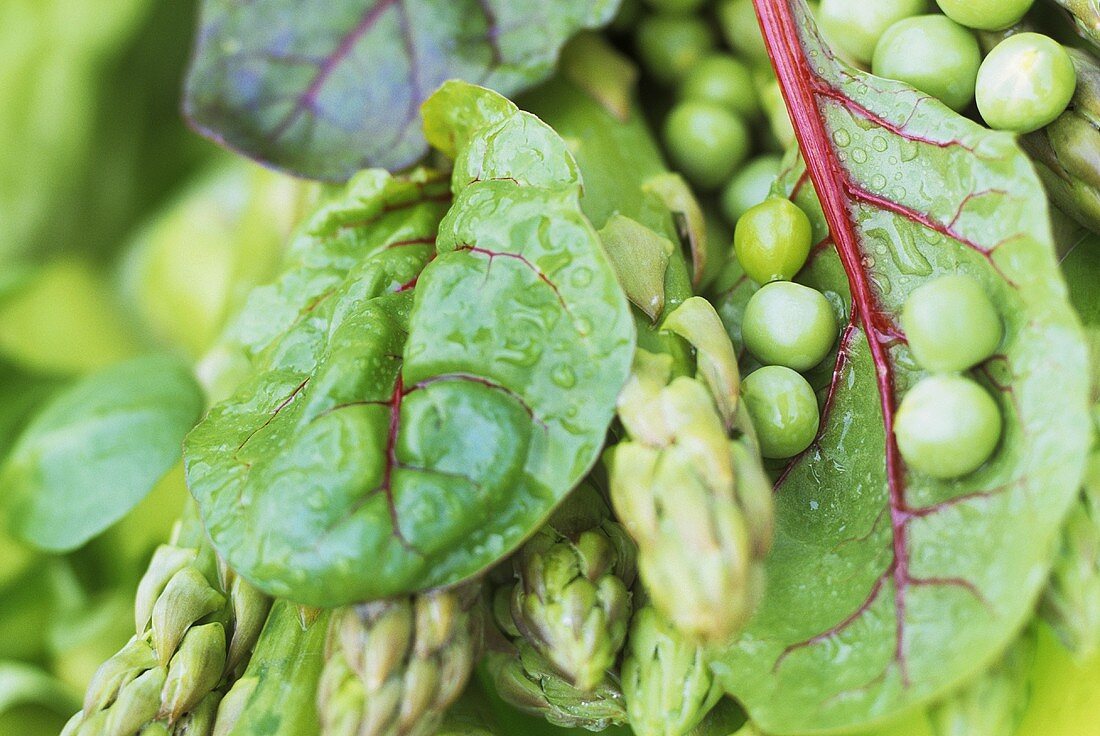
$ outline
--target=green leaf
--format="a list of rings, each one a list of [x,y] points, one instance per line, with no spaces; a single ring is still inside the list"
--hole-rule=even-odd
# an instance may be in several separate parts
[[[215,545],[233,568],[268,593],[311,605],[333,606],[453,584],[498,561],[535,530],[596,461],[633,353],[634,334],[628,305],[594,231],[579,209],[580,181],[573,160],[554,131],[494,93],[462,83],[448,83],[425,107],[431,136],[457,151],[450,198],[446,181],[423,171],[405,179],[370,170],[353,180],[345,194],[313,216],[292,251],[290,268],[276,284],[257,291],[235,329],[252,358],[255,374],[190,433],[185,446],[188,480]]]
[[[758,0],[756,5],[806,161],[780,183],[817,222],[830,225],[832,240],[820,247],[798,279],[825,292],[843,311],[846,322],[834,360],[816,374],[824,407],[821,434],[809,450],[789,464],[776,483],[777,528],[765,598],[744,635],[715,665],[729,692],[737,696],[765,732],[819,732],[868,725],[945,694],[993,663],[1029,618],[1049,570],[1062,520],[1077,493],[1089,444],[1087,356],[1078,319],[1069,305],[1052,244],[1045,197],[1031,165],[1010,136],[986,130],[900,83],[879,79],[844,66],[821,41],[803,0]],[[1005,420],[1005,433],[995,456],[979,471],[951,482],[936,481],[905,468],[890,431],[894,411],[905,390],[924,375],[910,355],[897,321],[901,306],[911,290],[945,273],[965,273],[981,283],[1005,319],[1006,337],[997,355],[976,368],[975,375],[999,401]]]
[[[243,3],[232,0],[205,0],[193,63],[187,79],[184,107],[193,124],[208,137],[275,167],[312,178],[345,180],[362,167],[382,167],[395,170],[407,167],[428,151],[420,127],[420,106],[442,82],[455,78],[477,82],[511,95],[548,77],[561,45],[580,29],[600,26],[613,16],[619,0],[560,0],[551,4],[537,0],[313,0],[306,3],[272,0]]]
[[[73,692],[61,682],[40,669],[15,661],[0,661],[0,714],[20,705],[31,704],[43,706],[60,713],[65,713],[76,710],[79,706],[79,700]]]
[[[75,549],[127,514],[179,458],[181,439],[199,417],[203,402],[201,392],[187,367],[168,357],[148,356],[112,366],[82,380],[53,399],[38,413],[12,450],[0,476],[0,486],[15,535],[46,550],[61,551]]]
[[[0,463],[5,458],[27,423],[44,401],[57,391],[65,382],[55,377],[32,373],[0,359]]]

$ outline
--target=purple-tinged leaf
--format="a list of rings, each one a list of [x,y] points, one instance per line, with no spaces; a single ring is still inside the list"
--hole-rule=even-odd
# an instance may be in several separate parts
[[[363,167],[403,169],[428,152],[420,124],[420,104],[444,81],[458,77],[511,95],[540,81],[550,74],[561,45],[579,30],[608,22],[619,0],[403,0],[251,0],[204,0],[199,33],[185,92],[184,111],[198,131],[224,145],[271,166],[312,179],[344,180]]]

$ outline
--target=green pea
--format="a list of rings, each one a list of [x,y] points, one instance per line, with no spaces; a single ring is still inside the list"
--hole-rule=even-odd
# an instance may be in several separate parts
[[[877,43],[884,32],[897,21],[926,12],[927,6],[926,0],[823,0],[820,10],[820,24],[829,41],[843,53],[859,63],[867,64],[871,62]]]
[[[714,189],[726,182],[747,156],[751,144],[750,133],[744,122],[730,111],[713,103],[685,101],[672,108],[664,127],[664,139],[671,157],[681,171],[701,189]]]
[[[781,165],[781,157],[777,155],[762,155],[753,159],[740,170],[722,191],[720,202],[721,210],[730,223],[736,224],[740,217],[752,207],[764,201],[767,197],[775,180]]]
[[[691,70],[683,81],[680,92],[683,99],[709,102],[722,106],[739,115],[749,117],[756,115],[761,108],[752,72],[746,64],[727,54],[714,54],[704,59]]]
[[[1034,3],[1034,0],[935,0],[940,8],[949,18],[962,25],[978,30],[993,31],[1005,29],[1020,21]]]
[[[642,19],[637,26],[636,42],[638,54],[646,71],[661,84],[670,85],[680,80],[702,59],[714,49],[716,41],[710,26],[700,17],[692,15],[652,15]]]
[[[970,277],[962,275],[950,275],[938,278],[914,290],[906,300],[901,315],[901,324],[914,357],[921,366],[928,370],[940,372],[964,371],[992,356],[1002,341],[1004,330],[1000,315],[979,283]]]
[[[939,479],[957,478],[974,471],[989,459],[999,442],[1002,431],[1002,418],[998,405],[987,391],[970,378],[957,375],[935,375],[920,380],[904,397],[895,417],[894,431],[901,455],[911,469]]]
[[[819,431],[820,415],[817,400],[813,390],[805,378],[791,369],[781,366],[765,366],[748,375],[742,383],[742,397],[756,433],[763,457],[774,459],[789,458],[805,450],[813,441]]]
[[[734,248],[738,260],[747,275],[759,283],[792,279],[805,264],[811,248],[812,231],[809,219],[801,209],[789,200],[774,196],[751,208],[738,221],[735,229]]]
[[[981,52],[977,40],[971,32],[948,18],[937,14],[908,18],[891,25],[878,42],[873,59],[873,70],[876,75],[904,82],[942,102],[956,111],[964,110],[973,100],[975,83],[981,61]]]
[[[1047,36],[1029,32],[1010,36],[995,47],[982,63],[977,76],[976,97],[978,108],[985,122],[993,129],[1024,133],[1031,132],[1052,123],[1066,108],[1073,96],[1077,81],[1075,68],[1065,48]]]
[[[797,283],[777,281],[765,285],[751,297],[746,307],[742,325],[742,334],[745,345],[763,364],[780,365],[799,371],[805,371],[820,363],[827,355],[836,339],[837,329],[835,314],[828,300],[818,291]]]
[[[717,15],[723,35],[730,47],[755,65],[770,65],[770,59],[760,30],[752,0],[724,0],[718,5]]]

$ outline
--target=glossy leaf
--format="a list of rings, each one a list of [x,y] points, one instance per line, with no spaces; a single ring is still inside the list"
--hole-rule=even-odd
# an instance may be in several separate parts
[[[275,167],[310,178],[345,180],[362,167],[382,167],[394,170],[409,166],[428,151],[420,127],[420,104],[447,79],[465,79],[511,95],[544,79],[552,71],[560,46],[578,30],[605,24],[614,13],[619,0],[561,0],[551,3],[534,0],[319,0],[295,3],[284,0],[205,0],[197,43],[185,90],[185,111],[198,130],[229,147]]]
[[[827,293],[847,317],[831,369],[822,372],[823,430],[809,450],[789,464],[776,483],[777,536],[768,567],[768,591],[745,635],[715,664],[728,690],[739,698],[765,732],[817,732],[867,725],[934,698],[972,677],[998,657],[1030,615],[1049,568],[1059,527],[1079,484],[1088,445],[1086,350],[1055,259],[1043,191],[1026,157],[1008,135],[988,131],[905,86],[847,68],[822,44],[803,0],[756,0],[756,6],[809,170],[797,166],[780,185],[819,223],[828,222],[833,240],[821,246],[798,279]],[[905,468],[892,435],[892,419],[901,395],[923,374],[910,355],[897,321],[901,306],[912,289],[945,273],[966,273],[980,282],[1005,319],[1006,337],[997,354],[977,368],[974,374],[999,401],[1007,428],[995,456],[975,473],[952,482],[936,481]]]
[[[355,179],[344,194],[312,218],[293,250],[291,267],[275,285],[257,291],[235,329],[255,365],[253,374],[232,397],[216,406],[186,440],[188,481],[216,547],[234,569],[267,592],[303,603],[331,606],[457,583],[502,558],[537,528],[597,459],[632,357],[634,336],[630,312],[594,230],[579,211],[580,178],[562,140],[547,126],[487,89],[449,82],[425,106],[430,139],[457,155],[450,194],[445,180],[423,172],[408,180],[372,170]]]
[[[13,532],[24,540],[47,550],[64,551],[78,547],[122,517],[144,497],[179,458],[181,440],[200,415],[203,402],[201,391],[187,367],[172,358],[150,356],[115,365],[84,379],[57,396],[38,413],[12,450],[0,476],[0,502],[8,506]]]

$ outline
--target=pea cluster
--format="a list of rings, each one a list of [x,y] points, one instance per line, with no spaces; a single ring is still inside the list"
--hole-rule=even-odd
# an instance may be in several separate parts
[[[748,209],[765,198],[780,166],[780,153],[794,143],[794,134],[757,22],[751,0],[645,0],[644,5],[627,3],[620,21],[633,36],[632,41],[648,78],[664,90],[671,104],[658,121],[666,151],[678,171],[684,174],[700,193],[716,193],[721,210],[732,225]]]
[[[819,14],[821,25],[831,45],[852,62],[869,68],[879,76],[904,82],[962,113],[974,103],[988,127],[1022,134],[1037,130],[1054,121],[1069,105],[1077,84],[1075,67],[1065,47],[1047,36],[1016,27],[1032,6],[1035,0],[935,0],[943,14],[927,14],[926,0],[822,0]],[[983,42],[992,50],[984,57],[977,33],[984,33]]]
[[[820,418],[816,394],[800,372],[808,371],[826,358],[836,339],[838,328],[833,307],[821,292],[790,280],[803,268],[811,249],[811,228],[808,216],[796,205],[787,199],[772,197],[751,208],[739,219],[735,231],[734,252],[746,275],[763,285],[749,300],[743,317],[742,334],[745,347],[764,365],[746,377],[742,388],[744,400],[758,435],[762,453],[767,458],[778,459],[790,457],[806,450],[818,433]]]
[[[975,471],[990,458],[1001,438],[1003,422],[998,405],[990,394],[966,373],[994,355],[1005,336],[1001,317],[980,284],[969,276],[957,274],[940,277],[914,290],[906,300],[900,319],[911,353],[920,366],[931,373],[917,382],[903,397],[895,418],[894,431],[901,455],[911,469],[939,479],[957,478]]]

